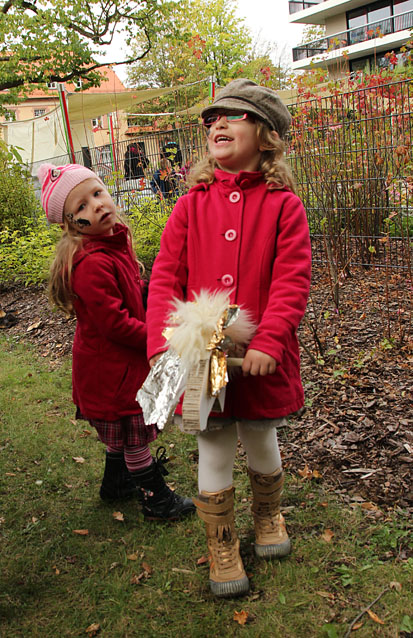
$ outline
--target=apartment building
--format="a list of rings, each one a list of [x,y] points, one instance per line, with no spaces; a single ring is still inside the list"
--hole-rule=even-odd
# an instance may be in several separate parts
[[[380,0],[368,3],[358,0],[289,0],[290,22],[313,25],[324,25],[326,35],[315,40],[293,47],[293,70],[304,70],[319,66],[328,67],[331,75],[336,76],[348,71],[353,72],[403,64],[404,60],[401,49],[411,38],[413,26],[413,0]],[[393,56],[385,56],[390,52],[394,52]]]

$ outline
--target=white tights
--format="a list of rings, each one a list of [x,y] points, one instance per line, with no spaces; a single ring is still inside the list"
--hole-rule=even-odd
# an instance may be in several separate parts
[[[248,467],[263,474],[269,474],[281,468],[281,459],[278,444],[277,435],[275,427],[261,430],[249,428],[245,423],[234,423],[226,426],[222,429],[203,433],[198,436],[199,461],[198,476],[198,487],[200,492],[214,492],[222,490],[232,485],[233,477],[233,469],[235,458],[238,438],[240,439],[248,458]]]

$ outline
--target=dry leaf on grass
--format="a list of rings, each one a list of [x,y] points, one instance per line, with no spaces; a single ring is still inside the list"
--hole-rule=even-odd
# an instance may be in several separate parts
[[[119,511],[114,511],[112,515],[115,520],[122,521],[122,522],[124,521],[124,517],[123,513]]]
[[[209,562],[209,561],[208,557],[204,556],[201,556],[197,561],[197,565],[203,565]]]
[[[249,614],[246,611],[242,610],[240,612],[236,611],[234,611],[233,620],[237,622],[241,625],[245,625],[248,619]]]
[[[305,480],[318,479],[322,478],[322,476],[318,470],[311,470],[307,464],[306,464],[304,468],[302,470],[298,470],[298,474]]]
[[[133,575],[129,582],[132,584],[139,584],[141,580],[145,579],[145,580],[149,578],[154,570],[145,562],[142,562],[142,566],[143,570],[139,575]]]
[[[317,594],[322,597],[327,598],[331,600],[335,600],[335,598],[334,594],[330,592],[320,591],[316,591],[316,595]]]
[[[368,608],[367,613],[372,620],[377,623],[383,625],[385,624],[374,612],[369,609]]]
[[[135,553],[134,553],[127,555],[127,559],[132,561],[136,561],[138,557],[139,556]]]
[[[92,623],[85,631],[85,633],[88,633],[90,637],[91,637],[95,636],[100,629],[100,624],[98,623]]]
[[[85,461],[86,460],[82,457],[72,457],[72,458],[76,463],[83,464]]]
[[[396,581],[391,581],[389,585],[391,589],[394,589],[399,592],[402,590],[402,584]]]
[[[359,622],[355,624],[352,627],[351,631],[355,631],[359,629],[363,626],[364,623],[363,622]]]
[[[321,538],[326,542],[331,542],[332,538],[334,537],[334,533],[331,529],[327,528],[327,530],[326,528],[321,536]]]
[[[76,530],[72,530],[74,534],[81,535],[81,536],[85,536],[89,534],[89,530],[87,529],[78,529]]]

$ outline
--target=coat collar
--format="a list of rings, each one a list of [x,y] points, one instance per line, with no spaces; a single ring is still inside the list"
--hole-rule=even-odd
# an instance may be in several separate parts
[[[84,258],[88,254],[112,248],[118,249],[119,248],[126,247],[128,243],[128,228],[124,224],[116,223],[113,229],[113,235],[84,235],[83,237],[82,248],[74,255],[74,263],[76,263]]]
[[[261,171],[241,171],[237,174],[229,173],[220,169],[215,169],[215,180],[225,187],[232,188],[237,187],[243,189],[251,188],[252,187],[263,181],[263,175]]]

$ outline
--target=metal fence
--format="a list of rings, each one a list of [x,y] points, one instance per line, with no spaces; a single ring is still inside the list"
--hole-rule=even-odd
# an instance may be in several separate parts
[[[411,268],[411,236],[413,231],[412,206],[413,199],[412,126],[412,80],[404,80],[396,83],[352,89],[347,92],[302,99],[290,107],[293,122],[288,144],[288,158],[297,181],[297,190],[307,211],[313,247],[313,260],[320,262],[333,258],[339,267],[344,268],[350,265],[376,265],[397,268]],[[200,125],[189,124],[179,129],[141,134],[130,140],[118,143],[113,150],[108,146],[82,150],[76,154],[76,161],[90,167],[109,183],[115,199],[127,207],[131,199],[135,204],[145,198],[173,199],[186,190],[185,176],[190,166],[204,155],[206,147],[204,131]],[[162,168],[168,146],[172,150],[167,157],[172,160],[172,172]],[[68,155],[49,160],[56,165],[68,163]],[[130,149],[134,146],[139,155],[138,159],[132,157]],[[32,175],[36,175],[37,167],[32,166]]]

